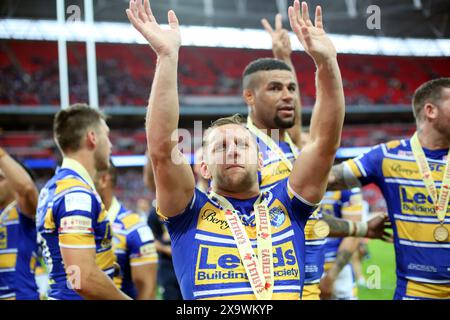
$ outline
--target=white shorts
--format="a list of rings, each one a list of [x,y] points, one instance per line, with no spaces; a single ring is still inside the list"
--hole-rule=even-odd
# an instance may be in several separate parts
[[[354,277],[353,270],[351,264],[347,264],[341,271],[338,276],[334,284],[333,298],[339,300],[357,300],[356,291],[356,283]]]

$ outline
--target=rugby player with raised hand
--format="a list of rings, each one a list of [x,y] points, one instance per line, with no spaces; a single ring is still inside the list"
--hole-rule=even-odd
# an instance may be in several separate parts
[[[208,194],[195,189],[195,181],[191,168],[171,137],[178,126],[179,108],[177,85],[178,53],[181,41],[177,17],[173,11],[168,12],[169,29],[163,30],[156,21],[148,1],[132,1],[126,14],[133,25],[147,40],[157,55],[157,64],[149,102],[146,125],[148,147],[155,177],[157,201],[159,213],[167,218],[167,224],[172,239],[174,266],[185,299],[300,299],[304,272],[304,228],[307,220],[325,192],[329,172],[339,145],[344,116],[344,99],[342,81],[336,57],[336,50],[323,29],[321,7],[316,8],[315,26],[306,14],[301,15],[299,2],[295,1],[289,12],[292,28],[307,52],[315,62],[317,69],[316,78],[317,100],[311,123],[311,141],[304,148],[294,164],[290,177],[281,181],[267,192],[261,192],[258,181],[257,169],[262,165],[254,137],[237,116],[217,120],[204,136],[202,175],[211,181],[211,190]]]

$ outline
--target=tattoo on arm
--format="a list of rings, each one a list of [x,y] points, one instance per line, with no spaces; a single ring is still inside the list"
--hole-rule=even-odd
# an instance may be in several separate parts
[[[352,256],[352,253],[346,250],[340,250],[342,251],[338,251],[335,263],[333,267],[335,270],[336,274],[339,274],[344,267],[344,266],[348,264]]]
[[[348,221],[343,219],[337,218],[329,214],[323,214],[323,218],[328,224],[330,228],[330,232],[329,236],[332,237],[344,237],[349,236],[350,230],[349,222]]]
[[[344,166],[343,164],[339,164],[332,167],[327,188],[327,190],[338,190],[347,189],[349,188],[346,183],[344,176]]]

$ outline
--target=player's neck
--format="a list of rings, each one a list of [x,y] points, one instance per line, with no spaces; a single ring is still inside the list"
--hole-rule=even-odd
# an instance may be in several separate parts
[[[114,197],[112,191],[106,190],[102,192],[101,198],[106,210],[109,211],[110,208]]]
[[[430,149],[428,150],[433,150],[446,149],[450,147],[450,142],[448,138],[444,136],[429,125],[424,125],[417,130],[419,140],[423,148]]]
[[[217,194],[221,196],[226,197],[242,200],[250,199],[255,197],[259,195],[260,194],[260,190],[258,185],[257,185],[253,187],[248,190],[239,192],[234,192],[227,190],[221,189],[220,187],[212,185],[212,190]]]
[[[285,131],[287,129],[279,128],[270,128],[270,126],[266,124],[262,121],[261,120],[254,117],[251,117],[252,121],[255,126],[256,127],[262,131],[270,137],[275,141],[284,141]]]
[[[67,157],[77,161],[78,162],[83,166],[88,173],[92,180],[94,180],[97,172],[95,168],[93,156],[86,151],[82,150],[78,152],[67,154],[66,155]]]

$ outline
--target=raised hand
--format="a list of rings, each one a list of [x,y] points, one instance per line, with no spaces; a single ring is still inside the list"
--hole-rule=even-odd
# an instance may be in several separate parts
[[[308,6],[306,2],[302,2],[301,11],[300,10],[300,5],[299,0],[294,0],[294,7],[290,6],[288,10],[290,23],[291,27],[307,53],[312,57],[316,64],[323,62],[331,58],[336,58],[337,53],[333,44],[324,31],[322,21],[322,11],[320,6],[316,6],[315,19],[315,25],[313,25],[310,19],[308,11]]]
[[[292,51],[291,44],[289,36],[288,31],[282,27],[282,15],[278,13],[275,17],[275,31],[269,22],[266,18],[262,19],[261,22],[266,31],[268,32],[272,39],[272,50],[275,58],[279,59],[283,61],[290,58]]]
[[[144,0],[144,4],[141,0],[130,0],[129,7],[126,11],[128,18],[132,24],[145,38],[158,56],[172,56],[178,54],[178,51],[181,44],[181,40],[178,20],[174,11],[170,10],[168,13],[168,23],[171,29],[165,30],[161,28],[154,17],[148,0]]]

